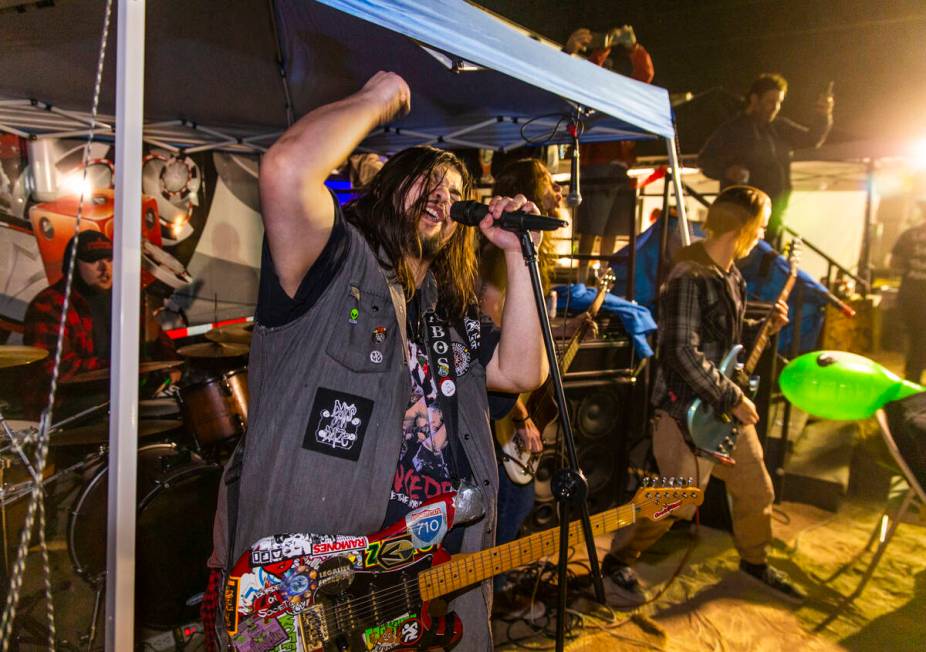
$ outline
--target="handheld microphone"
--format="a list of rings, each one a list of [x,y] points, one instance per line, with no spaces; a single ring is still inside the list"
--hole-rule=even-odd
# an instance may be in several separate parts
[[[535,231],[552,231],[568,225],[567,221],[551,217],[531,214],[521,211],[503,212],[493,223],[497,226],[506,230],[518,232],[526,230]],[[453,202],[450,209],[450,216],[454,221],[467,226],[477,226],[488,213],[488,205],[471,200]]]

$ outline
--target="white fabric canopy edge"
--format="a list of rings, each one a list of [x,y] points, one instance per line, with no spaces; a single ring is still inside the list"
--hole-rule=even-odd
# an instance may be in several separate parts
[[[321,3],[458,56],[478,65],[493,69],[581,105],[617,118],[645,132],[668,138],[675,137],[668,93],[665,89],[640,82],[611,72],[591,63],[555,50],[507,26],[504,22],[461,0],[316,0]]]

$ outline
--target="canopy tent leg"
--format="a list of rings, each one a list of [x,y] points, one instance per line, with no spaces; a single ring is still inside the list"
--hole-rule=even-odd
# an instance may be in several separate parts
[[[675,136],[666,139],[668,155],[672,171],[672,179],[678,215],[678,224],[682,246],[687,246],[691,244],[687,218],[685,210],[685,205],[680,172],[680,168]]]
[[[141,270],[141,223],[140,216],[144,78],[145,0],[118,0],[116,105],[115,176],[115,220],[113,256],[111,395],[109,455],[106,618],[106,651],[134,650],[134,618],[138,371]]]

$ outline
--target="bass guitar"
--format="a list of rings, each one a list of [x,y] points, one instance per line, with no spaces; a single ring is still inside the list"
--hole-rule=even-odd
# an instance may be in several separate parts
[[[495,437],[501,447],[503,466],[509,479],[516,485],[525,485],[533,481],[540,458],[540,454],[531,452],[515,434],[515,426],[509,417],[495,422]],[[531,419],[541,433],[559,414],[551,378],[548,377],[545,383],[531,393],[525,401],[527,409]],[[592,323],[587,320],[580,324],[566,346],[559,362],[560,373],[564,375],[574,360],[582,342],[592,330]],[[586,312],[592,320],[596,317],[615,279],[613,272],[610,268],[598,279],[596,296]]]
[[[732,454],[738,435],[738,422],[731,414],[716,414],[713,408],[698,397],[689,408],[686,420],[688,432],[698,454],[726,465],[736,464]],[[719,364],[719,371],[738,384],[753,396],[758,386],[758,379],[753,376],[755,369],[771,335],[771,316],[775,305],[763,321],[750,354],[744,364],[739,359],[744,347],[738,344],[732,347]],[[788,260],[789,264],[789,275],[776,301],[787,301],[796,280],[798,272],[797,258],[801,244],[800,239],[794,239],[789,244]],[[739,379],[749,379],[744,383]]]
[[[224,593],[224,620],[232,647],[239,652],[286,652],[316,650],[358,650],[382,652],[397,648],[412,649],[453,648],[462,638],[462,621],[437,599],[516,567],[559,553],[559,527],[479,552],[450,556],[439,546],[445,533],[455,524],[479,518],[484,510],[479,490],[470,485],[427,501],[400,521],[373,535],[360,536],[293,533],[259,539],[241,556],[229,574]],[[598,536],[627,526],[642,518],[657,520],[686,505],[701,505],[702,492],[689,481],[672,479],[659,486],[643,486],[629,504],[592,516],[592,531]],[[570,543],[579,544],[583,539],[581,521],[569,523]]]

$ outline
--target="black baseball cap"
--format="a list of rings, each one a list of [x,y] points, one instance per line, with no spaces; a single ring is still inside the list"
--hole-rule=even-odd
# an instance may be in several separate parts
[[[76,259],[86,262],[95,262],[102,259],[113,257],[113,249],[112,242],[104,233],[94,230],[86,230],[77,235],[73,236],[67,244],[62,262],[62,269],[65,273],[69,265],[69,261],[72,254],[75,239],[78,239]]]

